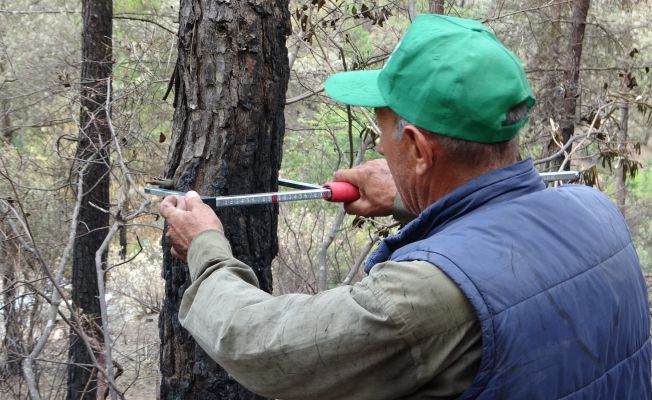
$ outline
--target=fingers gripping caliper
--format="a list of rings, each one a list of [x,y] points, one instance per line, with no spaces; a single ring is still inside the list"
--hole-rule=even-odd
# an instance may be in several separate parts
[[[321,186],[319,185],[284,179],[278,179],[278,185],[298,190],[250,194],[212,197],[206,196],[201,197],[204,203],[216,208],[236,206],[243,206],[261,204],[269,204],[294,201],[321,199],[331,202],[340,202],[345,203],[357,200],[360,196],[358,188],[350,183],[341,181],[330,182]],[[579,171],[541,172],[540,175],[545,182],[574,180],[579,177]],[[171,190],[152,185],[144,188],[146,193],[163,197],[171,195],[184,196],[185,192]]]

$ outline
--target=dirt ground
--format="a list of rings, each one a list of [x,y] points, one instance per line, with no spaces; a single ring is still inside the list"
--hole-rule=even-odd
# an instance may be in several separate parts
[[[159,346],[158,315],[141,315],[124,312],[115,314],[111,325],[114,339],[113,358],[124,370],[123,375],[118,378],[116,383],[125,393],[125,399],[142,400],[156,399],[159,386]]]

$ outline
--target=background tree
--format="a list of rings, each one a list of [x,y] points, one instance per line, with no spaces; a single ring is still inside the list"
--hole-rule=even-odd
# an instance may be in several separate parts
[[[93,203],[112,216],[95,246],[110,243],[115,225],[122,232],[124,256],[112,251],[107,261],[106,251],[93,252],[86,266],[97,277],[97,267],[107,270],[99,276],[108,279],[109,292],[89,285],[85,289],[99,293],[93,300],[107,303],[113,325],[101,328],[102,335],[109,335],[111,344],[117,345],[113,360],[125,368],[118,395],[129,390],[128,397],[143,398],[156,391],[158,357],[152,357],[158,347],[156,331],[144,336],[139,330],[155,326],[152,316],[140,319],[139,313],[150,313],[159,309],[162,287],[151,283],[160,282],[156,254],[149,245],[160,237],[152,218],[143,212],[142,186],[148,171],[160,171],[164,160],[163,141],[171,123],[169,116],[171,108],[161,101],[171,69],[166,62],[175,54],[171,39],[176,21],[170,1],[120,0],[113,2],[120,20],[114,23],[113,59],[109,59],[114,69],[111,101],[98,104],[98,114],[82,106],[81,55],[79,39],[83,24],[81,4],[57,0],[46,3],[23,0],[0,1],[0,99],[4,105],[0,132],[5,139],[0,144],[0,234],[4,256],[0,271],[0,398],[47,398],[64,398],[67,393],[67,357],[71,324],[95,359],[79,366],[88,371],[106,370],[106,354],[110,349],[90,337],[82,330],[78,310],[72,310],[72,244],[78,230],[86,227],[77,223],[83,190],[79,179],[90,166],[110,159],[106,173],[111,174],[110,204]],[[111,132],[103,145],[107,153],[104,161],[97,156],[94,163],[79,159],[80,134],[89,134],[81,124],[89,122],[79,114],[88,113]],[[112,111],[112,122],[103,117],[109,107]],[[21,376],[14,376],[17,365],[22,367]],[[137,276],[134,271],[134,262],[140,263]],[[94,321],[96,325],[108,323],[108,319]],[[108,81],[104,80],[100,90],[106,91]],[[127,307],[126,299],[136,305]],[[129,349],[120,348],[129,343]]]
[[[24,346],[21,331],[19,314],[22,310],[18,301],[19,296],[18,289],[14,286],[17,280],[21,247],[16,238],[11,233],[13,231],[11,210],[0,202],[0,278],[2,279],[4,311],[4,346],[6,354],[0,375],[15,376],[20,375],[20,366],[21,356],[24,352]]]
[[[75,172],[82,175],[83,186],[76,188],[83,193],[73,254],[72,279],[72,298],[74,307],[81,315],[82,325],[76,328],[84,331],[92,342],[93,350],[99,354],[103,351],[101,330],[98,282],[96,271],[95,257],[108,231],[110,200],[109,196],[110,174],[109,146],[111,142],[111,135],[106,107],[112,70],[112,28],[113,0],[82,0],[82,42],[80,130],[76,155]],[[73,328],[70,337],[68,380],[68,399],[76,399],[84,397],[96,398],[97,372],[87,366],[94,364],[86,346]],[[101,259],[106,261],[106,252]]]
[[[575,132],[575,126],[577,122],[577,101],[579,97],[581,88],[580,83],[580,75],[583,46],[587,20],[590,4],[590,0],[577,0],[572,3],[569,47],[567,53],[567,59],[564,72],[564,81],[560,83],[564,92],[563,97],[564,97],[562,109],[564,113],[561,118],[561,136],[558,141],[562,146],[567,144]],[[553,169],[558,169],[562,164],[564,160],[562,154],[553,161]],[[570,162],[567,162],[564,169],[570,170]],[[552,141],[553,149],[555,150],[559,147],[554,145],[556,141]]]
[[[285,39],[289,32],[289,19],[286,2],[267,0],[256,2],[218,2],[198,0],[181,0],[180,11],[178,57],[173,81],[175,110],[171,141],[164,176],[175,189],[185,191],[192,189],[208,195],[228,195],[276,190],[284,129],[283,109],[289,72]],[[244,399],[257,397],[241,387],[203,352],[179,323],[177,315],[181,296],[190,282],[186,267],[170,256],[169,249],[165,244],[163,268],[166,283],[165,298],[159,319],[161,340],[161,399]],[[263,290],[272,291],[271,263],[277,252],[277,208],[270,206],[218,209],[235,256],[254,268]]]

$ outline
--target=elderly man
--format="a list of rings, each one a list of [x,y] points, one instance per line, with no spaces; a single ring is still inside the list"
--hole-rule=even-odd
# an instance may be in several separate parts
[[[258,289],[256,277],[248,266],[233,258],[219,220],[193,191],[185,197],[167,197],[161,205],[161,214],[167,219],[173,254],[187,260],[193,282],[184,295],[179,318],[203,348],[244,386],[263,395],[285,399],[647,399],[651,398],[649,322],[646,291],[635,249],[622,216],[605,195],[584,186],[545,187],[530,160],[518,161],[518,133],[535,101],[520,63],[480,22],[434,15],[421,15],[415,20],[382,70],[339,73],[326,80],[326,92],[335,100],[352,105],[375,107],[381,133],[379,148],[386,158],[336,173],[336,178],[359,186],[362,198],[345,206],[349,213],[371,216],[389,214],[401,208],[417,217],[395,235],[384,240],[366,263],[367,277],[355,285],[339,287],[313,296],[299,294],[274,297]]]

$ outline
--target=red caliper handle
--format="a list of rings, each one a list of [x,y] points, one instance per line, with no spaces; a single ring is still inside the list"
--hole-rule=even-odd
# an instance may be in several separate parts
[[[354,201],[360,198],[359,188],[355,186],[350,183],[342,181],[338,181],[334,182],[329,182],[322,187],[329,189],[331,192],[331,197],[325,200],[332,202],[341,202],[346,203]]]

